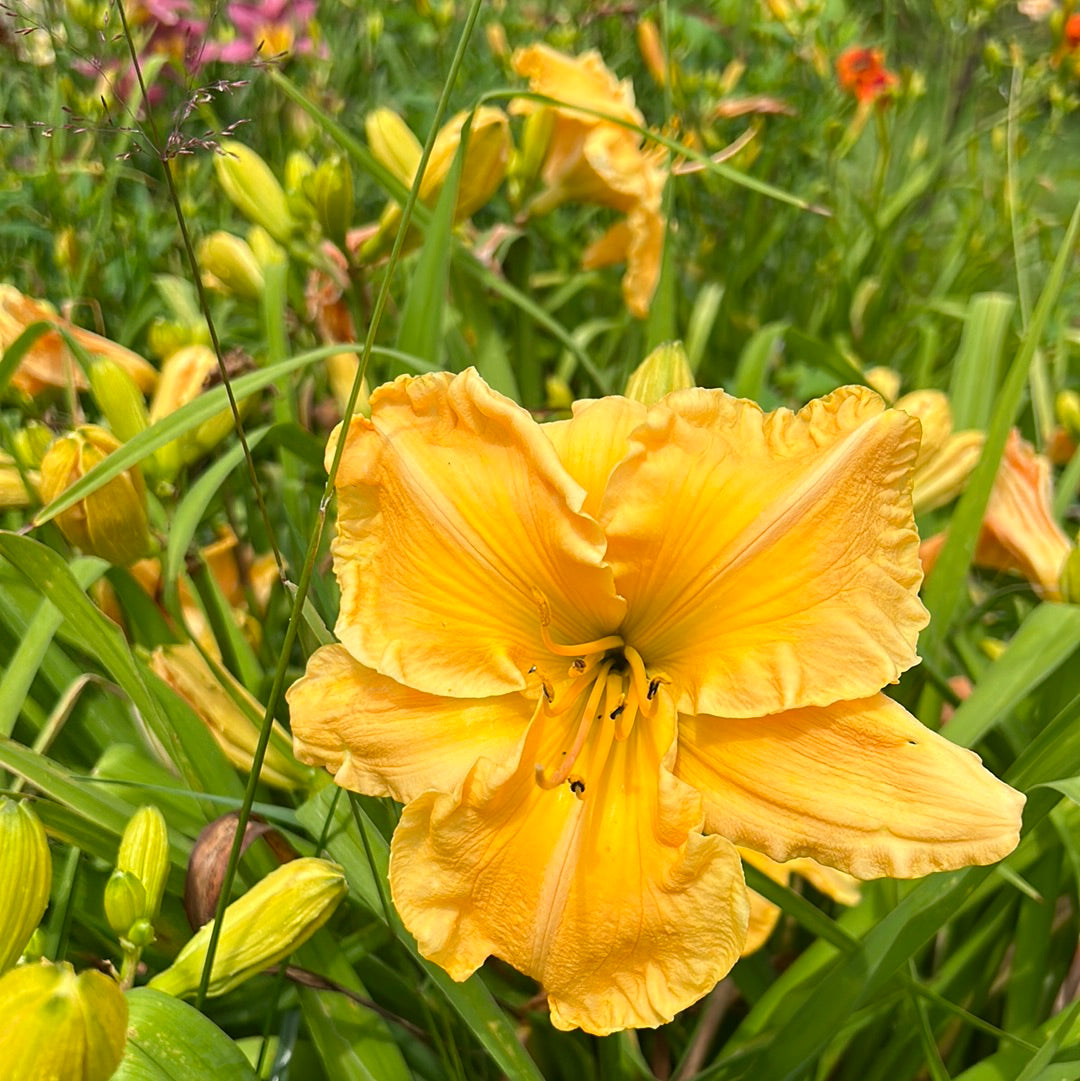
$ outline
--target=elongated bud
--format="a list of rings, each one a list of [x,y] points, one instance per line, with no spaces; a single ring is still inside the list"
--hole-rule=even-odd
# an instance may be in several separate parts
[[[1073,442],[1080,442],[1080,394],[1073,390],[1065,389],[1058,393],[1055,400],[1055,412],[1059,422]]]
[[[501,184],[506,174],[511,147],[508,118],[500,109],[482,106],[473,113],[471,127],[461,172],[454,217],[456,223],[469,217],[489,200]],[[420,200],[432,206],[439,195],[461,143],[463,129],[470,113],[462,112],[453,117],[437,134],[419,192]]]
[[[1068,603],[1080,606],[1080,546],[1074,544],[1062,566],[1060,578],[1059,591],[1063,600]]]
[[[945,505],[958,496],[966,486],[969,476],[980,458],[985,440],[984,432],[969,430],[950,435],[936,453],[921,461],[914,473],[913,501],[915,512],[921,514]]]
[[[57,516],[57,524],[68,541],[88,554],[96,555],[118,566],[125,566],[147,555],[151,546],[145,488],[138,466],[134,465]],[[84,425],[53,443],[41,463],[41,496],[47,504],[122,445],[111,433],[97,425]]]
[[[316,167],[311,157],[301,150],[291,150],[286,158],[284,172],[285,189],[287,196],[299,195],[303,193],[310,178],[314,174]]]
[[[221,292],[257,301],[262,296],[265,286],[262,269],[250,245],[243,239],[230,233],[219,230],[202,239],[198,245],[197,256],[202,273],[204,284]]]
[[[39,480],[38,475],[32,471],[21,472],[12,457],[0,450],[0,508],[26,506],[33,500]]]
[[[52,863],[45,831],[37,817],[27,804],[3,798],[0,802],[0,973],[11,967],[20,956],[41,919],[48,904],[51,886]]]
[[[36,421],[31,421],[15,432],[12,441],[13,451],[19,463],[26,469],[34,469],[38,468],[53,439],[53,432],[45,425]]]
[[[90,969],[77,976],[70,964],[42,962],[13,969],[0,978],[0,1015],[5,1019],[0,1034],[0,1081],[108,1081],[121,1062],[126,1038],[128,1010],[125,998],[117,984],[105,974]]]
[[[336,864],[313,857],[299,858],[277,868],[226,908],[207,993],[211,996],[222,995],[247,979],[283,960],[326,923],[348,890],[343,870]],[[194,993],[198,988],[214,923],[212,919],[183,947],[172,966],[150,981],[149,987],[180,997]]]
[[[160,646],[152,654],[150,663],[153,671],[186,701],[209,729],[231,763],[245,772],[250,772],[254,752],[258,743],[259,731],[255,718],[262,718],[263,706],[227,673],[222,673],[230,686],[226,688],[193,644]],[[311,773],[292,756],[288,733],[275,721],[259,777],[266,783],[284,789],[294,789],[308,782]],[[237,700],[246,704],[246,710],[237,704]]]
[[[638,21],[636,33],[639,51],[654,82],[661,87],[665,86],[667,82],[667,65],[663,46],[657,26],[651,19],[643,18]]]
[[[215,173],[228,198],[248,220],[265,228],[276,239],[285,243],[296,230],[298,224],[289,209],[285,192],[265,161],[252,149],[235,140],[226,140],[221,143],[222,152],[214,157]]]
[[[149,414],[151,423],[158,421],[194,399],[211,386],[219,370],[216,355],[207,345],[190,345],[175,352],[163,362],[159,384],[151,403]],[[231,410],[227,406],[212,417],[169,444],[182,465],[193,462],[217,445],[234,428]]]
[[[92,391],[112,430],[122,442],[126,442],[148,427],[148,415],[143,395],[129,373],[113,360],[103,359],[93,362],[88,375]]]
[[[161,811],[155,806],[147,805],[140,808],[128,822],[121,840],[116,865],[118,870],[133,875],[145,890],[145,904],[136,916],[153,919],[157,916],[164,892],[169,869],[169,843],[167,826]]]
[[[107,920],[112,930],[120,937],[126,938],[136,921],[144,917],[146,906],[146,892],[142,884],[136,876],[130,872],[118,869],[113,872],[105,886],[104,895],[104,908]]]
[[[367,141],[375,158],[406,186],[411,186],[422,155],[422,146],[404,120],[390,108],[380,108],[368,114],[364,122]]]
[[[543,106],[528,114],[526,119],[519,149],[514,159],[513,176],[526,188],[532,186],[538,179],[545,161],[557,119],[555,111],[551,107]]]
[[[899,373],[892,369],[882,366],[877,366],[869,369],[864,373],[867,384],[876,391],[887,402],[891,404],[896,401],[900,391],[901,383],[901,377]]]
[[[261,270],[264,274],[268,268],[287,265],[288,261],[287,253],[273,238],[267,231],[260,226],[253,226],[248,233],[248,242]]]
[[[647,405],[653,404],[672,391],[691,388],[696,385],[682,342],[661,344],[648,355],[628,378],[625,393],[627,397]]]
[[[354,205],[353,175],[347,159],[337,156],[321,163],[305,185],[305,189],[314,209],[317,220],[327,236],[340,248],[344,249],[346,233],[352,224]]]
[[[895,407],[918,419],[921,424],[921,442],[916,468],[925,464],[942,450],[952,432],[952,414],[948,397],[944,392],[934,389],[921,389],[904,395],[896,401]]]

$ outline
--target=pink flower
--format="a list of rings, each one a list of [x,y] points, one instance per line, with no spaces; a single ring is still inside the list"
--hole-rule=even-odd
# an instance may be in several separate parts
[[[227,5],[227,16],[237,34],[232,40],[214,43],[207,48],[212,57],[227,63],[248,63],[257,57],[266,58],[287,54],[312,54],[317,50],[311,35],[316,9],[316,0],[259,0],[255,3],[238,1]]]

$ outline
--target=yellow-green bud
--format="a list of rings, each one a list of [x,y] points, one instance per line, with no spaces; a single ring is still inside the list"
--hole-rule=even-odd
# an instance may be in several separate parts
[[[0,974],[16,962],[46,910],[51,889],[52,863],[45,831],[37,817],[27,804],[0,797]]]
[[[34,469],[38,468],[53,438],[53,432],[45,425],[36,421],[31,421],[14,433],[12,444],[16,460],[26,469]]]
[[[257,301],[262,296],[265,285],[262,269],[250,245],[240,237],[224,231],[217,231],[199,241],[197,256],[204,284],[221,292]]]
[[[316,169],[315,165],[311,158],[301,150],[291,150],[286,158],[284,170],[284,182],[287,196],[303,194],[308,180],[314,173]]]
[[[628,378],[625,396],[649,406],[668,394],[676,390],[692,388],[696,385],[682,342],[661,344],[647,356]]]
[[[325,924],[348,890],[343,870],[336,864],[313,857],[304,857],[280,866],[226,908],[207,993],[211,996],[224,994],[245,980],[283,960]],[[212,919],[183,947],[172,966],[150,981],[149,987],[180,997],[197,992],[214,923]]]
[[[454,220],[459,222],[469,217],[489,200],[501,184],[506,174],[511,147],[508,118],[500,109],[484,106],[471,113],[472,120],[460,176]],[[432,206],[441,191],[461,143],[463,129],[470,116],[469,112],[461,112],[452,118],[437,134],[419,192],[420,200]]]
[[[353,175],[347,159],[338,156],[322,162],[305,184],[305,190],[313,207],[318,221],[327,236],[340,248],[344,248],[346,234],[352,223],[354,207]]]
[[[126,442],[148,427],[148,416],[143,395],[129,373],[113,360],[100,359],[93,362],[89,371],[89,380],[94,397],[109,423],[112,430],[122,442]]]
[[[289,209],[285,192],[265,161],[252,149],[235,140],[226,140],[221,144],[222,152],[214,157],[215,170],[219,181],[228,198],[249,221],[262,226],[277,240],[285,243],[296,230],[298,224]]]
[[[24,474],[9,455],[0,450],[0,508],[26,506],[32,501],[39,478],[36,473],[28,471]]]
[[[1062,565],[1059,585],[1059,590],[1064,601],[1071,604],[1080,605],[1080,546],[1075,544]]]
[[[129,873],[137,879],[145,891],[145,904],[136,916],[153,919],[157,916],[164,892],[169,869],[169,842],[167,826],[161,811],[155,806],[147,805],[138,809],[128,823],[121,840],[116,863],[118,871]]]
[[[286,265],[288,261],[288,255],[266,230],[259,226],[254,226],[248,233],[248,241],[252,251],[260,267],[264,272],[268,267]]]
[[[126,939],[130,930],[136,921],[144,917],[147,903],[146,892],[138,878],[131,872],[118,869],[113,872],[105,886],[104,895],[104,909],[107,920],[112,930],[119,936]]]
[[[150,406],[149,415],[152,424],[196,398],[207,388],[219,369],[216,356],[208,346],[196,344],[184,347],[167,358],[162,365],[159,382]],[[226,405],[222,410],[162,449],[172,448],[172,452],[183,465],[193,462],[216,446],[233,429],[234,423],[230,408]]]
[[[147,918],[140,918],[133,923],[124,937],[133,946],[139,949],[143,949],[155,941],[155,935],[153,923]]]
[[[368,114],[364,122],[367,141],[375,158],[406,186],[411,186],[422,155],[422,146],[406,123],[399,115],[389,108],[380,108]]]
[[[69,964],[42,962],[13,969],[0,978],[0,1015],[5,1019],[0,1035],[0,1081],[107,1081],[119,1067],[126,1039],[128,1009],[126,999],[115,981],[100,972],[88,970],[77,976]]]
[[[1073,390],[1065,389],[1058,393],[1055,400],[1055,410],[1058,421],[1072,440],[1080,442],[1080,394]]]
[[[134,465],[55,517],[60,530],[72,545],[119,566],[127,565],[147,555],[151,546],[145,488],[138,466]],[[49,503],[122,445],[111,433],[97,425],[83,425],[70,434],[56,440],[44,457],[41,466],[41,493],[43,501]]]
[[[519,150],[515,156],[513,175],[526,187],[531,186],[537,179],[543,166],[556,122],[556,115],[553,109],[545,106],[528,115],[525,122]]]
[[[568,411],[572,408],[574,396],[571,388],[565,379],[557,375],[548,375],[545,380],[546,405],[549,410]]]

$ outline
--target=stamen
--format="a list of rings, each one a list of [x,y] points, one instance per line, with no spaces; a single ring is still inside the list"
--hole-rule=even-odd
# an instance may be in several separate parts
[[[545,777],[544,767],[538,762],[535,767],[536,783],[542,788],[549,790],[557,787],[569,778],[578,757],[585,744],[588,733],[598,712],[601,698],[605,690],[608,676],[612,662],[606,662],[600,674],[596,679],[587,701],[574,739],[569,751],[564,752],[563,759],[559,766],[550,777]]]
[[[648,693],[648,678],[643,660],[639,652],[633,646],[624,646],[623,653],[629,666],[633,687],[640,707],[652,697]]]
[[[613,714],[612,719],[617,720],[613,738],[617,742],[621,742],[627,738],[632,730],[639,711],[639,700],[636,686],[631,686],[626,698],[625,704],[617,718]]]
[[[555,655],[573,658],[583,657],[595,653],[602,653],[610,649],[620,648],[623,644],[623,639],[617,635],[611,635],[588,642],[576,644],[562,644],[554,642],[548,629],[551,621],[550,608],[546,598],[539,590],[533,589],[532,594],[539,610],[541,639],[546,648]]]

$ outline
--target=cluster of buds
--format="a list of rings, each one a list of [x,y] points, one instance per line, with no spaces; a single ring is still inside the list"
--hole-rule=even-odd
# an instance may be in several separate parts
[[[167,827],[163,815],[155,806],[144,806],[138,810],[129,822],[122,837],[115,868],[106,885],[104,899],[106,917],[113,931],[120,937],[125,950],[139,950],[154,940],[153,923],[159,912],[169,868],[169,843]]]

